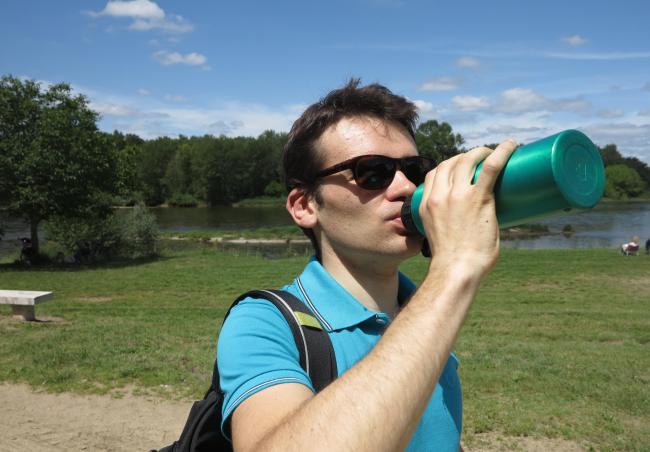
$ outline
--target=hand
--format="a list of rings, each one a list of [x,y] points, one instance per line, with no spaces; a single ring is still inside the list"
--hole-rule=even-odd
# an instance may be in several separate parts
[[[432,264],[439,268],[453,268],[467,275],[483,278],[495,265],[499,252],[499,231],[496,216],[493,189],[499,174],[517,145],[514,140],[508,140],[498,145],[494,150],[484,147],[479,147],[444,161],[427,175],[419,210],[433,257]],[[484,159],[483,167],[476,183],[472,186],[471,182],[476,166]]]

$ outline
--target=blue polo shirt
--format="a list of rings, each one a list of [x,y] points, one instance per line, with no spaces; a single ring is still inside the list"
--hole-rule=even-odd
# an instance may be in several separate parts
[[[239,404],[257,392],[273,385],[285,383],[300,383],[314,391],[309,376],[299,365],[299,353],[289,326],[280,312],[267,300],[247,298],[232,309],[219,335],[217,354],[221,387],[224,392],[223,419],[224,424]],[[370,310],[360,303],[329,274],[316,259],[312,258],[300,276],[283,288],[304,301],[310,308],[329,334],[335,354],[339,376],[368,354],[381,337],[391,320],[387,314]],[[457,373],[458,361],[452,352],[407,449],[411,451],[458,451],[462,426],[462,400],[460,383]],[[415,286],[406,276],[400,273],[398,298],[402,303],[414,292]]]

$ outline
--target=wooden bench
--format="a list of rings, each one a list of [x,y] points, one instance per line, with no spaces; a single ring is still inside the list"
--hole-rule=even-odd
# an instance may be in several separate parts
[[[27,321],[35,321],[35,305],[53,298],[53,292],[35,291],[9,290],[0,290],[0,304],[6,304],[11,305],[13,317],[21,317]]]

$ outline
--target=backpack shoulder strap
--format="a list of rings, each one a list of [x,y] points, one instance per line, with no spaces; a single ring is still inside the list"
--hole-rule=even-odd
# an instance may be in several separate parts
[[[229,311],[242,300],[249,297],[265,299],[271,302],[283,315],[290,327],[300,355],[300,365],[309,375],[315,390],[318,392],[336,378],[338,374],[334,351],[328,334],[309,308],[299,299],[287,291],[275,290],[253,290],[243,294],[234,301],[224,319],[228,317]],[[215,365],[215,374],[213,378],[213,386],[218,388],[218,371]]]

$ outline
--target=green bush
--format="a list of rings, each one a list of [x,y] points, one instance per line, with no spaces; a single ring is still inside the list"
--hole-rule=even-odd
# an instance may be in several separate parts
[[[196,207],[200,202],[193,196],[189,194],[184,194],[176,193],[167,201],[168,205],[175,207]]]
[[[279,197],[285,195],[286,193],[285,187],[277,180],[273,180],[265,187],[264,192],[264,196],[275,197]]]
[[[47,239],[57,243],[62,254],[74,257],[75,262],[87,263],[110,259],[118,254],[122,244],[122,232],[119,220],[113,213],[106,217],[100,216],[95,217],[73,218],[57,217],[53,218],[45,224],[45,228]]]
[[[160,235],[158,226],[155,215],[150,212],[142,202],[133,207],[132,211],[127,214],[123,220],[121,253],[126,257],[132,258],[151,257],[157,255],[157,243]]]
[[[130,207],[144,201],[144,195],[140,192],[136,191],[125,195],[121,195],[113,197],[112,201],[112,205],[115,206],[126,207]]]
[[[645,190],[645,183],[634,169],[624,164],[617,164],[606,167],[606,179],[605,196],[614,199],[626,199],[629,197],[637,197]]]
[[[56,261],[64,262],[89,263],[108,260],[115,257],[138,258],[155,256],[157,252],[157,242],[159,238],[159,231],[155,216],[149,212],[143,203],[139,203],[125,215],[118,215],[111,213],[107,216],[90,216],[83,218],[69,218],[57,217],[47,222],[45,227],[48,243],[47,251],[50,256],[55,256]]]

